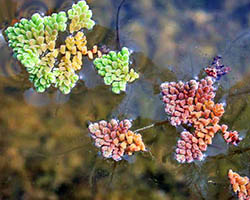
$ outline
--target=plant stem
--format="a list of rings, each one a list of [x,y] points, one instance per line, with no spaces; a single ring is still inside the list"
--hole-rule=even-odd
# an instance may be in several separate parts
[[[135,132],[143,131],[148,129],[151,128],[165,124],[169,122],[168,120],[164,120],[166,121],[157,122],[153,124],[140,128],[134,131]]]
[[[127,0],[122,0],[119,6],[118,7],[116,18],[116,35],[117,47],[120,51],[121,49],[121,47],[119,33],[119,21],[120,11],[122,6],[125,2]]]

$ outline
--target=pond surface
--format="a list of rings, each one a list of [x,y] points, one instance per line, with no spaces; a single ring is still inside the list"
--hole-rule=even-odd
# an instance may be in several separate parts
[[[42,94],[36,93],[28,79],[28,75],[24,69],[12,56],[12,51],[7,45],[2,31],[16,20],[24,17],[28,18],[34,13],[48,14],[69,9],[74,1],[64,0],[0,0],[0,123],[0,199],[66,199],[125,200],[134,199],[138,200],[171,199],[177,200],[184,199],[237,199],[231,189],[227,176],[228,170],[232,169],[243,175],[250,176],[250,39],[250,4],[248,0],[223,0],[219,1],[191,0],[133,0],[89,0],[88,2],[93,12],[93,18],[97,24],[93,30],[87,33],[89,45],[104,44],[116,51],[119,45],[128,47],[133,50],[132,59],[134,67],[140,74],[140,79],[128,85],[127,92],[119,95],[114,95],[97,74],[91,62],[84,60],[84,66],[81,72],[81,79],[70,95],[64,96],[54,89]],[[226,104],[222,122],[229,125],[230,129],[236,129],[244,139],[236,148],[226,144],[220,135],[216,136],[213,144],[209,148],[204,161],[187,164],[179,164],[174,158],[174,150],[182,128],[176,128],[167,123],[141,132],[144,141],[150,152],[138,153],[130,159],[117,163],[111,160],[106,160],[101,157],[89,136],[87,126],[90,121],[108,120],[113,117],[121,119],[128,118],[133,120],[133,130],[167,119],[161,99],[159,86],[162,81],[187,81],[199,75],[202,69],[210,63],[213,57],[218,54],[222,55],[224,63],[232,68],[232,71],[221,79],[215,100]],[[117,40],[117,18],[118,22],[119,44]],[[117,13],[120,6],[119,19]]]

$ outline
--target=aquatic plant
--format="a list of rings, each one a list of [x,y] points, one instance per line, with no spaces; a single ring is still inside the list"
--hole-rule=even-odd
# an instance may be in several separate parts
[[[231,71],[231,68],[227,66],[224,66],[222,63],[222,57],[220,56],[216,56],[213,60],[213,62],[208,66],[204,69],[207,75],[213,77],[217,79],[220,79],[220,77],[226,74]]]
[[[29,76],[29,80],[34,83],[34,86],[37,92],[43,92],[48,88],[52,85],[51,84],[55,83],[56,77],[52,70],[56,61],[56,59],[58,55],[58,49],[54,49],[53,52],[49,52],[43,57],[42,58],[39,64],[32,68],[27,68],[28,73],[30,74]]]
[[[83,32],[79,32],[74,36],[68,36],[65,41],[65,45],[61,45],[60,48],[60,52],[63,56],[61,59],[59,66],[60,67],[64,67],[69,68],[75,71],[80,70],[82,66],[82,51],[85,49],[87,49],[86,45],[87,43],[86,37],[85,37]]]
[[[37,13],[32,15],[31,20],[22,19],[12,27],[8,27],[5,32],[7,36],[8,40],[9,46],[13,48],[14,54],[21,63],[26,67],[33,67],[40,62],[39,56],[48,49],[51,51],[53,51],[55,47],[54,41],[57,39],[58,31],[65,31],[67,24],[66,25],[67,19],[65,12],[61,12],[57,14],[55,13],[50,16],[42,17]]]
[[[227,126],[219,124],[220,119],[224,113],[224,109],[223,104],[217,103],[216,105],[213,100],[215,96],[214,81],[211,77],[208,76],[200,81],[192,80],[185,83],[181,81],[177,82],[165,82],[161,84],[161,92],[163,97],[162,99],[165,105],[165,112],[172,117],[170,117],[170,121],[173,126],[177,126],[185,124],[190,124],[194,129],[193,135],[185,130],[181,135],[181,140],[178,141],[176,152],[176,157],[177,161],[182,163],[187,162],[191,162],[196,159],[199,160],[204,157],[204,156],[199,153],[206,151],[208,145],[212,144],[212,140],[217,132],[221,131],[226,142],[235,145],[239,143],[241,139],[237,131],[227,131]],[[197,150],[200,156],[192,156]],[[188,141],[188,147],[183,144]],[[191,145],[195,142],[195,148]]]
[[[96,45],[93,48],[93,50],[88,50],[86,44],[87,46],[87,41],[86,37],[83,32],[79,31],[74,35],[76,36],[68,36],[65,41],[65,44],[62,44],[59,48],[59,52],[62,56],[59,63],[57,68],[53,71],[55,73],[56,81],[55,87],[59,88],[59,89],[62,93],[67,94],[71,91],[73,87],[75,87],[76,83],[79,79],[79,76],[75,72],[81,69],[83,65],[82,56],[86,56],[90,59],[93,59],[94,55],[101,55]]]
[[[95,45],[92,47],[93,48],[84,52],[83,53],[82,51],[83,55],[88,56],[89,59],[92,60],[94,59],[94,56],[100,58],[102,57],[102,53],[101,50],[99,50],[97,45]]]
[[[136,79],[139,78],[139,74],[134,71],[134,69],[129,69],[129,59],[130,53],[128,49],[129,48],[123,47],[121,51],[119,52],[111,51],[107,54],[103,54],[101,58],[96,58],[93,63],[94,63],[96,69],[98,70],[98,74],[104,77],[104,83],[107,85],[112,85],[112,91],[117,94],[119,94],[121,90],[122,91],[126,91],[126,86],[127,82],[132,82]]]
[[[176,154],[176,160],[181,163],[187,162],[189,163],[195,160],[202,160],[204,156],[200,147],[201,143],[197,138],[187,131],[183,131],[181,134],[181,139],[179,139],[177,143]]]
[[[133,131],[129,130],[132,126],[131,121],[126,119],[121,121],[113,119],[108,122],[104,120],[95,123],[91,123],[88,128],[91,136],[95,142],[95,146],[101,149],[102,156],[106,158],[111,158],[116,161],[122,160],[126,155],[131,156],[135,152],[142,151],[146,151],[145,146],[139,133],[134,133]]]
[[[79,31],[83,28],[92,29],[95,23],[91,18],[92,17],[92,13],[85,1],[79,1],[78,3],[72,5],[72,9],[68,10],[68,16],[71,21],[69,28],[71,33],[78,32],[74,35],[68,36],[65,41],[65,45],[61,45],[58,50],[56,47],[56,42],[59,31],[65,31],[67,27],[67,16],[65,12],[54,13],[50,16],[43,17],[36,13],[32,16],[31,20],[23,19],[12,27],[7,28],[6,33],[9,40],[9,46],[12,47],[18,60],[25,66],[30,74],[29,80],[33,82],[35,87],[38,92],[43,92],[53,84],[65,94],[68,94],[75,85],[76,82],[79,78],[75,72],[81,69],[83,64],[82,59],[82,55],[87,56],[90,60],[95,59],[94,64],[97,69],[99,74],[104,77],[104,83],[107,85],[112,85],[112,91],[118,95],[121,91],[125,91],[127,82],[131,82],[140,77],[133,69],[129,69],[129,58],[130,54],[129,50],[125,47],[119,52],[110,51],[106,54],[103,55],[101,50],[99,50],[97,45],[94,45],[92,49],[87,49],[87,39],[83,32]],[[62,55],[58,66],[54,66],[57,60],[58,52]]]
[[[239,200],[250,200],[250,182],[248,177],[247,176],[243,177],[238,174],[239,173],[234,172],[230,169],[228,173],[228,177],[232,186],[233,191],[238,195]]]
[[[66,25],[67,19],[65,12],[60,12],[57,14],[55,13],[50,16],[42,17],[37,13],[31,16],[31,20],[23,19],[12,27],[7,27],[6,34],[8,38],[9,46],[13,48],[14,54],[21,63],[26,67],[27,71],[30,75],[29,80],[34,83],[34,86],[38,92],[44,92],[48,88],[55,82],[55,76],[52,71],[59,51],[55,49],[55,42],[57,38],[58,31],[65,31],[67,24]],[[40,56],[44,53],[47,53],[42,57]],[[47,52],[45,51],[50,50]]]
[[[78,31],[75,36],[68,36],[65,41],[65,45],[61,45],[60,48],[60,53],[63,55],[65,55],[65,57],[63,57],[62,61],[67,61],[66,64],[71,66],[72,65],[76,64],[80,66],[72,67],[77,69],[74,70],[78,70],[81,68],[82,62],[81,63],[82,59],[81,55],[86,56],[91,60],[93,60],[94,56],[96,56],[101,57],[102,55],[101,51],[97,49],[99,48],[95,44],[91,50],[88,50],[87,45],[87,39],[83,32],[79,31]],[[73,59],[72,61],[72,56],[74,56]],[[73,62],[76,61],[78,62]]]
[[[65,31],[67,27],[67,23],[66,23],[68,19],[65,12],[61,11],[63,12],[55,13],[54,13],[50,16],[46,16],[44,17],[45,31],[45,38],[46,42],[48,45],[48,49],[52,52],[55,47],[55,41],[57,40],[58,34],[59,31],[63,32]]]
[[[70,33],[81,30],[83,28],[87,28],[88,30],[92,29],[96,22],[91,19],[92,15],[92,11],[89,8],[89,7],[84,0],[77,2],[77,4],[72,4],[72,9],[68,10],[68,15],[70,20],[71,18],[71,22],[69,26]]]
[[[242,139],[241,137],[240,139],[238,132],[236,131],[227,131],[228,127],[228,126],[224,124],[222,125],[221,126],[221,132],[222,130],[224,140],[228,143],[232,143],[233,145],[237,145]]]
[[[215,96],[212,85],[213,85],[213,80],[209,77],[200,81],[200,83],[195,80],[191,80],[185,83],[181,81],[177,82],[165,82],[160,85],[163,97],[163,101],[165,104],[165,112],[171,116],[171,124],[176,127],[177,125],[190,123],[191,117],[191,112],[193,112],[195,107],[201,108],[202,104],[207,100],[211,99]]]
[[[80,70],[82,66],[82,55],[86,56],[90,59],[93,59],[95,54],[101,58],[102,54],[98,49],[96,44],[91,50],[88,50],[86,45],[87,43],[86,36],[84,36],[83,32],[79,32],[74,36],[67,37],[65,44],[60,46],[59,50],[55,49],[59,31],[63,32],[66,31],[68,18],[65,12],[61,12],[57,13],[54,13],[50,16],[41,17],[38,13],[32,15],[31,20],[23,19],[12,27],[8,27],[5,31],[9,42],[9,46],[13,48],[14,55],[27,69],[30,74],[29,80],[34,83],[35,88],[39,92],[43,92],[53,84],[61,90],[64,94],[68,94],[75,85],[76,82],[79,78],[75,71]],[[71,19],[70,28],[70,32],[72,33],[83,28],[92,29],[95,23],[91,18],[92,17],[92,13],[85,1],[79,1],[78,3],[72,5],[72,9],[68,10],[69,19]],[[60,64],[55,67],[56,62],[57,60],[58,52],[64,55],[60,60]]]
[[[22,19],[12,27],[8,27],[5,32],[7,36],[9,45],[13,50],[14,51],[14,55],[25,67],[30,68],[31,68],[38,64],[40,60],[39,57],[41,54],[47,50],[47,45],[45,44],[44,33],[44,18],[42,17],[37,13],[33,15],[32,14],[31,20],[23,19],[25,18]]]
[[[76,83],[79,79],[79,77],[75,72],[73,69],[65,68],[66,67],[61,67],[57,68],[57,67],[53,69],[53,74],[54,74],[56,78],[55,83],[55,87],[60,89],[59,90],[64,94],[68,94],[72,91],[70,90],[75,87]]]

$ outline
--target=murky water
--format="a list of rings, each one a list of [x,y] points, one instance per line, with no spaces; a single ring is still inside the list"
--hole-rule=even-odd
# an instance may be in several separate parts
[[[94,19],[97,23],[92,32],[87,33],[89,45],[104,44],[115,50],[120,46],[126,46],[133,50],[132,58],[134,66],[140,74],[140,79],[129,85],[125,94],[114,95],[109,88],[105,86],[89,61],[85,60],[83,69],[80,73],[81,79],[70,95],[65,96],[54,90],[41,94],[35,93],[24,69],[13,57],[2,34],[4,29],[16,19],[24,17],[28,18],[35,12],[46,14],[69,9],[74,1],[67,0],[0,0],[0,15],[0,181],[0,199],[94,199],[98,200],[109,199],[115,200],[130,199],[235,199],[226,176],[230,168],[244,175],[250,176],[250,85],[250,5],[248,0],[195,1],[165,0],[124,0],[120,10],[118,23],[120,43],[116,39],[117,12],[122,0],[89,0],[88,2],[93,12]],[[128,161],[117,163],[102,159],[88,134],[87,123],[103,119],[120,118],[133,118],[133,130],[167,119],[159,94],[159,84],[164,81],[188,80],[199,75],[203,67],[207,65],[215,54],[222,54],[225,63],[233,68],[231,73],[221,79],[215,102],[224,102],[227,106],[222,120],[232,129],[238,130],[244,139],[237,147],[228,146],[218,134],[207,152],[207,158],[203,161],[190,164],[180,164],[175,161],[173,154],[181,130],[166,124],[142,131],[144,142],[150,151],[145,153],[138,153]]]

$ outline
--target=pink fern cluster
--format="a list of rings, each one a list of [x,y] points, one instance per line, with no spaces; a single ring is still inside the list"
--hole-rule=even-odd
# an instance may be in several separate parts
[[[130,129],[132,125],[130,120],[124,119],[126,120],[121,121],[113,119],[109,122],[102,120],[95,123],[91,123],[88,128],[91,135],[95,142],[95,146],[101,149],[102,156],[106,158],[111,158],[116,161],[120,161],[126,155],[130,156],[135,152],[142,151],[146,151],[144,143],[143,143],[141,135],[133,132]]]
[[[203,103],[207,100],[213,99],[215,95],[213,85],[213,80],[209,77],[205,78],[207,79],[202,79],[199,83],[195,80],[191,80],[185,83],[179,81],[178,83],[174,82],[165,82],[161,84],[161,90],[163,97],[163,101],[165,104],[165,110],[167,114],[171,115],[171,124],[174,126],[178,126],[178,125],[190,123],[191,112],[193,112],[192,105],[196,105],[198,103]]]
[[[181,133],[181,138],[178,142],[176,152],[176,160],[182,163],[187,162],[191,162],[195,160],[200,160],[204,157],[203,153],[207,150],[208,145],[212,144],[212,140],[217,132],[221,131],[226,142],[235,145],[237,145],[241,140],[237,131],[227,131],[227,125],[220,125],[219,122],[224,113],[224,108],[223,104],[214,102],[215,92],[214,84],[216,80],[209,76],[199,81],[193,80],[186,82],[179,81],[178,83],[174,82],[165,82],[161,84],[162,99],[165,105],[165,111],[170,117],[170,121],[173,126],[177,126],[185,124],[191,125],[194,129],[193,133],[185,131]],[[213,67],[219,70],[223,68],[218,57],[214,59]]]
[[[181,139],[179,139],[177,143],[176,154],[176,160],[181,163],[189,162],[187,163],[189,163],[195,160],[202,160],[203,158],[203,154],[199,146],[199,141],[197,138],[187,131],[183,131],[181,134]]]

